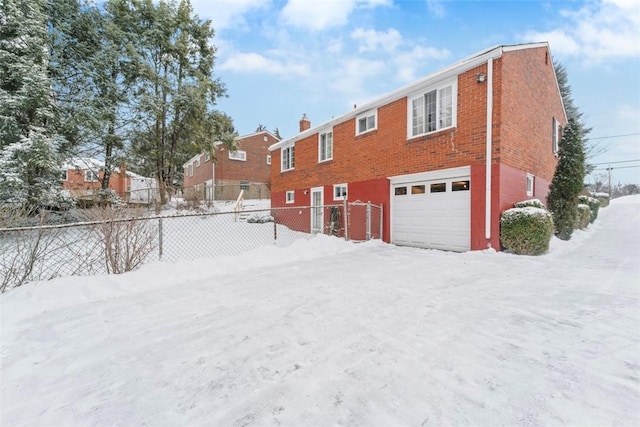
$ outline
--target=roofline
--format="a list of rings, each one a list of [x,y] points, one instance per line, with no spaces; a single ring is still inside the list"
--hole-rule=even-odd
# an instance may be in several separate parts
[[[249,134],[245,135],[236,137],[234,141],[240,141],[247,138],[262,134],[268,134],[274,138],[274,139],[278,140],[278,139],[274,134],[267,130],[256,132]],[[204,150],[203,152],[200,153],[195,155],[191,158],[185,163],[183,164],[183,168],[185,168],[191,163],[205,154]],[[214,141],[214,147],[216,147],[217,146]],[[215,141],[218,142],[220,141]]]
[[[445,80],[477,66],[485,62],[489,59],[495,59],[501,57],[504,52],[544,47],[550,48],[548,42],[539,42],[537,43],[531,43],[511,45],[499,45],[477,52],[425,77],[421,78],[384,95],[374,100],[363,104],[346,113],[331,119],[289,138],[280,141],[270,146],[268,151],[274,151],[288,145],[317,133],[323,128],[332,126],[357,116],[371,109],[385,105],[395,100],[405,97],[423,87],[436,83],[440,80]]]

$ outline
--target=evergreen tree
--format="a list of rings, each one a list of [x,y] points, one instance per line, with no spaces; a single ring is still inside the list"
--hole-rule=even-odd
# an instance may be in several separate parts
[[[276,127],[273,132],[273,135],[279,140],[281,140],[282,139],[279,131],[279,128]]]
[[[577,213],[578,197],[583,188],[583,183],[586,172],[585,167],[585,157],[581,127],[574,117],[570,117],[559,144],[559,160],[551,184],[547,202],[550,210],[553,214],[556,236],[563,240],[569,240],[573,232]]]
[[[260,123],[257,127],[256,129],[256,133],[266,131],[267,129],[268,128],[264,125]]]
[[[53,203],[59,189],[59,171],[55,153],[55,145],[60,142],[52,129],[56,111],[47,72],[48,61],[46,15],[46,2],[42,0],[0,0],[0,203],[25,206],[31,212],[39,206]]]

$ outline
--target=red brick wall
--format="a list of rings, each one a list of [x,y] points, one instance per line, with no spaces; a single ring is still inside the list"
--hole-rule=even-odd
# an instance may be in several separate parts
[[[245,180],[255,183],[270,183],[271,169],[266,160],[270,154],[268,147],[278,141],[269,132],[261,132],[237,139],[238,150],[246,151],[246,161],[235,160],[229,159],[229,151],[220,147],[216,149],[215,181],[225,182]],[[186,188],[201,184],[212,179],[212,164],[211,160],[205,162],[205,155],[200,154],[200,167],[194,167],[194,177],[189,177],[188,166],[184,169],[184,187]]]
[[[552,149],[552,121],[554,116],[561,125],[565,125],[563,109],[556,82],[551,58],[546,48],[538,48],[507,52],[503,55],[502,110],[501,143],[500,162],[550,181],[554,174],[556,159]]]
[[[94,191],[100,189],[102,185],[100,181],[85,181],[85,170],[75,169],[69,169],[67,172],[67,180],[63,181],[62,184],[63,189],[69,190],[74,196],[80,196],[87,195],[90,190]],[[109,188],[117,193],[121,197],[125,197],[129,178],[126,177],[126,173],[113,171],[110,177],[109,184]],[[104,175],[104,171],[100,170],[98,173],[99,178],[103,179]]]

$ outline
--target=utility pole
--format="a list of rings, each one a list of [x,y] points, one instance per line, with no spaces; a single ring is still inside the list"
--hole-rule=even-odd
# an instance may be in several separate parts
[[[609,163],[609,167],[607,168],[608,174],[608,186],[609,200],[611,200],[611,171],[612,169]]]

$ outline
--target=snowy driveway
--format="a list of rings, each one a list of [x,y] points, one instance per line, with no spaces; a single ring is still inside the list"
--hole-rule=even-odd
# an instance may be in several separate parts
[[[24,287],[1,296],[1,425],[210,426],[283,425],[287,426],[556,425],[640,425],[640,196],[614,200],[591,228],[568,242],[554,241],[551,253],[537,258],[487,252],[458,254],[396,247],[375,242],[354,244],[323,236],[284,249],[269,247],[244,256],[223,257],[178,264],[154,264],[127,275],[61,279]]]

